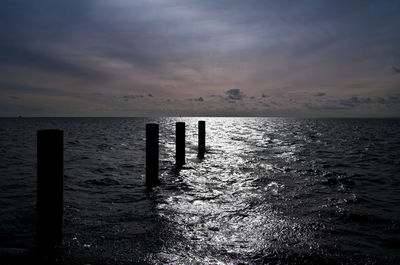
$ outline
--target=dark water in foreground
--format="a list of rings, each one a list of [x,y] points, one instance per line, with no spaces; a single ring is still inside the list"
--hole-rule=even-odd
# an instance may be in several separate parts
[[[217,264],[294,264],[299,263],[400,264],[400,120],[346,119],[218,118],[205,118],[207,130],[207,152],[204,161],[197,160],[197,118],[161,118],[157,119],[123,118],[71,118],[67,119],[0,119],[0,248],[24,248],[31,249],[35,247],[36,130],[47,128],[63,129],[65,136],[65,212],[63,260],[67,264]],[[145,142],[145,124],[151,121],[160,123],[160,186],[150,191],[144,186]],[[174,161],[175,137],[175,121],[185,121],[187,137],[187,164],[178,174],[171,171]]]

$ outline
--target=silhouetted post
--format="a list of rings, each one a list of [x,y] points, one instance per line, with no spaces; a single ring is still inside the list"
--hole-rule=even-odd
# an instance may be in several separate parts
[[[159,160],[159,125],[154,123],[146,124],[146,185],[149,187],[156,186],[158,183]]]
[[[205,136],[206,132],[205,129],[205,121],[199,121],[198,124],[198,156],[200,159],[204,158],[205,148]]]
[[[61,245],[62,241],[63,227],[63,131],[52,129],[40,130],[37,133],[37,242],[39,250],[44,251],[48,251],[52,250],[57,246]]]
[[[184,163],[185,165],[185,122],[176,122],[176,165],[178,166],[182,166]]]

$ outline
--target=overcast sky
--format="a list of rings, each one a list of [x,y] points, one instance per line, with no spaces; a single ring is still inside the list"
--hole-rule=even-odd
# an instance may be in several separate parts
[[[107,0],[1,0],[0,8],[0,116],[255,116],[338,116],[343,117],[400,116],[400,0],[311,0],[307,1],[295,0]]]

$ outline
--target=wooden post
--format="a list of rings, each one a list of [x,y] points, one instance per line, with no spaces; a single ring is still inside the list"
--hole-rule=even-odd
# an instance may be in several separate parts
[[[158,183],[159,161],[159,125],[154,123],[146,124],[146,185],[149,187],[156,186]]]
[[[205,148],[205,137],[206,133],[205,126],[205,121],[199,121],[198,124],[198,158],[202,159],[204,158]]]
[[[177,166],[181,166],[185,164],[185,122],[176,122],[176,164]]]
[[[49,129],[47,130],[39,130],[37,133],[37,242],[39,250],[44,251],[49,251],[62,244],[63,226],[63,131],[59,130]]]

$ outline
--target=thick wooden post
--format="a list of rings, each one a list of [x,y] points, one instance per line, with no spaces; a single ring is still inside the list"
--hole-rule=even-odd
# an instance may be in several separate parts
[[[53,249],[57,246],[61,245],[63,232],[63,131],[59,130],[49,129],[47,130],[41,130],[37,132],[37,240],[38,248],[42,251],[48,251]]]
[[[154,123],[146,124],[146,185],[149,187],[156,186],[158,183],[159,161],[159,125]]]
[[[205,125],[205,121],[199,121],[198,124],[198,156],[200,159],[204,158],[205,148],[205,138],[206,134]]]
[[[176,164],[177,166],[181,166],[185,164],[185,122],[176,122]]]

